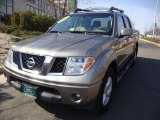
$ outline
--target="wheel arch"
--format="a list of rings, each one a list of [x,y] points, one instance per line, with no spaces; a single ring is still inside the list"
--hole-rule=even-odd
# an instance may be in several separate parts
[[[111,62],[108,68],[108,69],[111,68],[113,69],[115,76],[115,84],[117,80],[118,71],[117,73],[118,69],[118,68],[116,60],[115,60]]]

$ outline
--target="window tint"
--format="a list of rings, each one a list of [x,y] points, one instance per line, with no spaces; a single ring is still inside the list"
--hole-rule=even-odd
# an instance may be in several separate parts
[[[125,29],[124,22],[122,16],[118,16],[118,31],[119,35],[121,31],[124,27]]]
[[[131,24],[128,18],[126,17],[124,17],[126,28],[131,28]]]

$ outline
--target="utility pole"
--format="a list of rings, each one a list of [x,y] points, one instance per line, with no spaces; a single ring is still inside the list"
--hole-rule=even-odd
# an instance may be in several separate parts
[[[153,29],[153,36],[155,36],[155,31],[157,24],[157,19],[158,7],[159,0],[157,0],[156,5],[155,13],[155,17]]]
[[[146,38],[147,27],[145,23],[145,26],[144,35]]]

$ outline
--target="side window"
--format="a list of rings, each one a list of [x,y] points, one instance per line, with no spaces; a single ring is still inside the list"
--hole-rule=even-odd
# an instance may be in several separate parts
[[[118,16],[118,33],[119,35],[121,31],[124,27],[125,29],[124,21],[122,17],[123,16]]]
[[[129,19],[130,18],[124,17],[126,28],[132,28],[131,23]]]

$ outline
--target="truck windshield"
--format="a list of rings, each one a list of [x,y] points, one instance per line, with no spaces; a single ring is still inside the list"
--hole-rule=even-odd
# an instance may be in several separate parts
[[[113,27],[113,14],[106,13],[104,14],[73,14],[69,16],[64,17],[64,18],[57,22],[49,31],[49,33],[59,32],[63,32],[80,33],[97,33],[105,35],[112,35]]]

